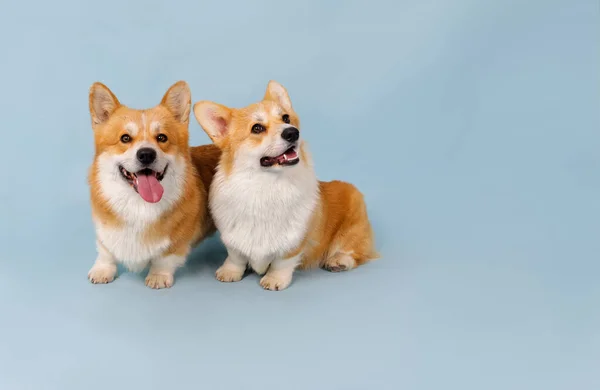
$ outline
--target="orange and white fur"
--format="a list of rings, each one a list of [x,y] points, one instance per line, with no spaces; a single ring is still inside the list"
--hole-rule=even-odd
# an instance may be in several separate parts
[[[209,201],[211,213],[229,255],[216,274],[217,279],[224,282],[240,281],[249,266],[262,277],[260,281],[262,287],[269,290],[282,290],[290,286],[295,268],[307,269],[318,266],[334,272],[349,270],[378,256],[374,248],[373,235],[362,194],[351,184],[339,181],[319,182],[316,177],[306,145],[300,137],[299,118],[293,109],[287,89],[272,80],[262,101],[240,109],[233,109],[213,102],[203,101],[194,104],[194,114],[201,126],[222,152],[209,193]]]
[[[134,272],[143,271],[149,264],[150,268],[145,283],[152,288],[167,288],[173,286],[175,270],[184,264],[192,246],[215,229],[208,214],[207,201],[207,187],[211,177],[202,177],[193,164],[204,165],[203,155],[214,156],[205,163],[216,165],[215,147],[211,145],[196,148],[193,163],[188,142],[188,129],[192,95],[187,84],[181,80],[167,91],[159,105],[147,110],[136,110],[122,105],[111,91],[101,83],[92,84],[89,96],[89,105],[95,140],[95,157],[89,172],[92,214],[96,230],[97,258],[87,277],[93,283],[109,283],[115,279],[118,262]]]

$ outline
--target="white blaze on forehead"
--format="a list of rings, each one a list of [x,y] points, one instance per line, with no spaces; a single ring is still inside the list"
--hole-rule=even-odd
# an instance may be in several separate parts
[[[253,120],[257,122],[261,122],[263,123],[267,121],[267,114],[263,111],[258,111],[253,114]]]
[[[271,115],[275,117],[278,117],[282,115],[282,111],[280,107],[276,106],[274,106],[271,110]]]
[[[132,136],[136,136],[137,135],[139,131],[139,127],[138,126],[135,122],[131,121],[132,122],[128,122],[125,126],[125,130]]]
[[[159,132],[160,128],[160,122],[158,121],[152,121],[150,125],[150,133],[154,135],[155,134]]]

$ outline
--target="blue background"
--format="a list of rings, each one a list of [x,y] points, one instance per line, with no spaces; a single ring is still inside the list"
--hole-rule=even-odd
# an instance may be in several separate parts
[[[422,389],[600,389],[600,14],[598,1],[485,1],[481,0],[329,1],[104,1],[4,1],[0,18],[0,115],[2,126],[0,230],[0,384],[1,389]],[[289,290],[277,293],[262,291],[254,274],[236,284],[219,284],[212,275],[226,254],[216,238],[199,247],[171,290],[153,291],[144,286],[143,275],[125,273],[112,285],[92,286],[85,277],[96,256],[86,177],[94,150],[86,94],[96,79],[107,84],[124,104],[141,109],[157,104],[169,86],[181,78],[191,85],[194,102],[205,98],[239,108],[261,98],[269,78],[288,87],[322,180],[341,179],[353,182],[364,192],[383,259],[348,273],[300,272]],[[194,118],[190,127],[192,144],[209,142]]]

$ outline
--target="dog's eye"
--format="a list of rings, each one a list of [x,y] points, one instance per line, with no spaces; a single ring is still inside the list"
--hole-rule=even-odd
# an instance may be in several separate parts
[[[122,143],[127,143],[131,141],[131,137],[127,134],[123,134],[120,139]]]
[[[287,124],[291,123],[290,122],[290,118],[288,114],[284,114],[282,117],[283,122]]]
[[[162,143],[166,142],[168,138],[167,137],[165,134],[159,134],[157,137],[157,141]]]
[[[253,133],[258,134],[264,132],[266,130],[264,126],[259,124],[254,124],[251,130],[252,132]]]

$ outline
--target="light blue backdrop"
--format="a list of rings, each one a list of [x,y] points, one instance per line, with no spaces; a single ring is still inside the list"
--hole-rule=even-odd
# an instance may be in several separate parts
[[[600,16],[598,1],[571,0],[557,1],[410,0],[396,1],[114,1],[3,1],[0,14],[0,118],[2,127],[0,230],[0,389],[139,389],[415,389],[541,389],[600,389]],[[189,82],[194,100],[209,99],[239,107],[261,98],[268,79],[276,79],[289,89],[322,179],[348,179],[364,191],[384,259],[346,274],[331,274],[321,271],[299,274],[290,289],[275,294],[261,290],[256,275],[234,285],[218,283],[212,275],[225,253],[216,239],[200,247],[171,290],[152,291],[143,285],[143,275],[123,274],[113,285],[92,286],[85,277],[96,256],[85,177],[94,151],[87,104],[88,87],[97,79],[107,84],[125,104],[141,109],[158,103],[168,87],[180,78]],[[193,144],[209,142],[194,119],[191,128]]]

